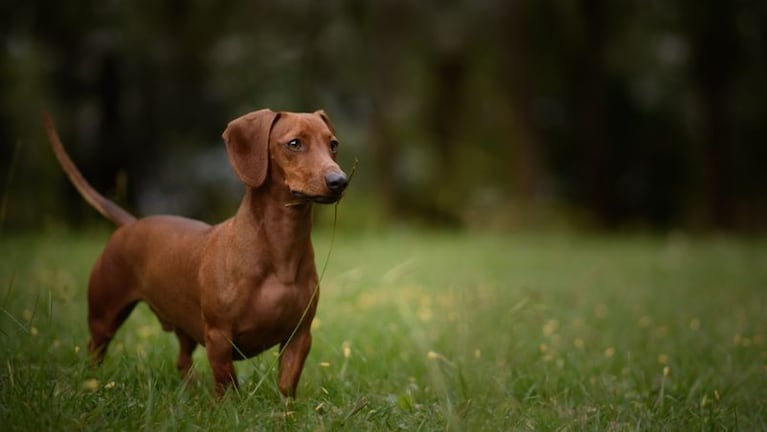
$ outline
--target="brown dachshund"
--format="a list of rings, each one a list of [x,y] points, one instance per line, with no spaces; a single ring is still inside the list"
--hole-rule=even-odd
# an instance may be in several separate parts
[[[311,344],[310,327],[318,302],[318,281],[311,238],[312,203],[333,203],[340,199],[347,185],[347,177],[335,161],[338,144],[333,127],[324,112],[304,113],[276,112],[266,109],[247,114],[229,123],[223,135],[230,161],[236,174],[247,188],[236,215],[214,227],[199,221],[173,216],[154,216],[138,219],[98,193],[86,182],[65,151],[49,116],[45,113],[45,125],[50,143],[65,172],[87,202],[118,226],[92,269],[88,290],[89,352],[94,363],[100,363],[113,336],[138,302],[144,300],[158,317],[164,330],[175,332],[180,344],[177,367],[185,375],[191,368],[193,351],[198,344],[205,346],[214,377],[216,394],[221,396],[229,386],[238,386],[232,360],[252,357],[275,345],[280,344],[279,389],[283,395],[293,397]]]

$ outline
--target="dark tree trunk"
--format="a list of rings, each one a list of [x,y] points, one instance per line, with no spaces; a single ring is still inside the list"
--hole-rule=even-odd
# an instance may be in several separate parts
[[[540,142],[539,134],[532,120],[531,113],[535,95],[536,81],[532,69],[534,60],[528,23],[530,19],[530,6],[527,0],[510,2],[505,13],[504,26],[507,30],[504,36],[508,46],[502,67],[505,77],[503,87],[506,94],[508,112],[503,115],[508,118],[501,134],[509,139],[510,162],[509,180],[515,200],[519,201],[523,211],[533,204],[540,180],[539,146]]]
[[[691,64],[692,80],[698,103],[698,120],[695,125],[695,138],[698,143],[697,154],[700,171],[697,181],[697,204],[693,206],[703,213],[694,219],[706,227],[729,228],[734,222],[731,199],[733,191],[731,189],[732,177],[729,148],[737,143],[732,143],[732,122],[730,106],[730,93],[737,53],[737,48],[734,7],[731,2],[708,1],[695,4],[696,11],[688,25],[692,55]]]
[[[437,56],[432,65],[434,85],[431,97],[431,102],[426,114],[426,119],[431,137],[431,144],[438,163],[436,176],[443,185],[442,190],[437,198],[445,201],[434,203],[439,207],[453,207],[458,204],[456,200],[461,193],[461,173],[457,172],[457,147],[461,124],[461,116],[463,101],[463,93],[462,89],[465,75],[465,63],[459,54],[454,52],[449,52]],[[448,192],[453,192],[452,197]]]
[[[575,125],[578,143],[585,151],[586,162],[584,167],[585,171],[586,197],[589,208],[601,224],[611,226],[618,222],[612,199],[610,167],[611,162],[609,157],[606,132],[607,122],[605,110],[604,21],[604,5],[602,0],[581,0],[579,4],[581,17],[582,39],[576,50],[575,81],[571,84],[575,90]]]

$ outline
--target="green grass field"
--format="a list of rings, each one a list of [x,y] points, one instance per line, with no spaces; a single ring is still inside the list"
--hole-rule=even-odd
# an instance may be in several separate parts
[[[767,242],[761,239],[626,236],[617,238],[576,234],[469,235],[404,231],[381,234],[338,233],[323,283],[312,348],[295,401],[283,401],[276,387],[274,351],[237,364],[242,389],[219,402],[213,397],[211,373],[202,349],[196,351],[196,379],[184,383],[175,373],[176,339],[162,329],[145,305],[138,308],[118,334],[101,369],[87,368],[86,285],[89,268],[106,240],[105,232],[27,236],[9,235],[0,238],[0,426],[1,430],[428,430],[767,430]],[[314,236],[319,268],[331,243],[328,231]]]

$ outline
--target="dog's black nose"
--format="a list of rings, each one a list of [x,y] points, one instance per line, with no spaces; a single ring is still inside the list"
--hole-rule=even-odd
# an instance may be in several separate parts
[[[339,194],[344,191],[348,184],[348,180],[345,174],[340,171],[327,173],[325,177],[326,184],[329,190],[334,193]]]

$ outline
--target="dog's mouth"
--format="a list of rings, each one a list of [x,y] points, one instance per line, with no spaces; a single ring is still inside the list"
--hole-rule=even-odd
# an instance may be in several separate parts
[[[290,207],[311,203],[326,204],[332,204],[341,200],[356,171],[358,161],[355,159],[350,175],[347,177],[342,171],[331,176],[326,176],[325,179],[328,185],[328,189],[329,193],[324,195],[313,195],[293,189],[290,190],[291,195],[294,200],[286,203],[285,206]]]
[[[343,194],[321,195],[311,195],[298,191],[291,191],[291,195],[296,200],[286,203],[286,206],[292,206],[309,203],[327,204],[331,204],[336,202],[342,198]]]

